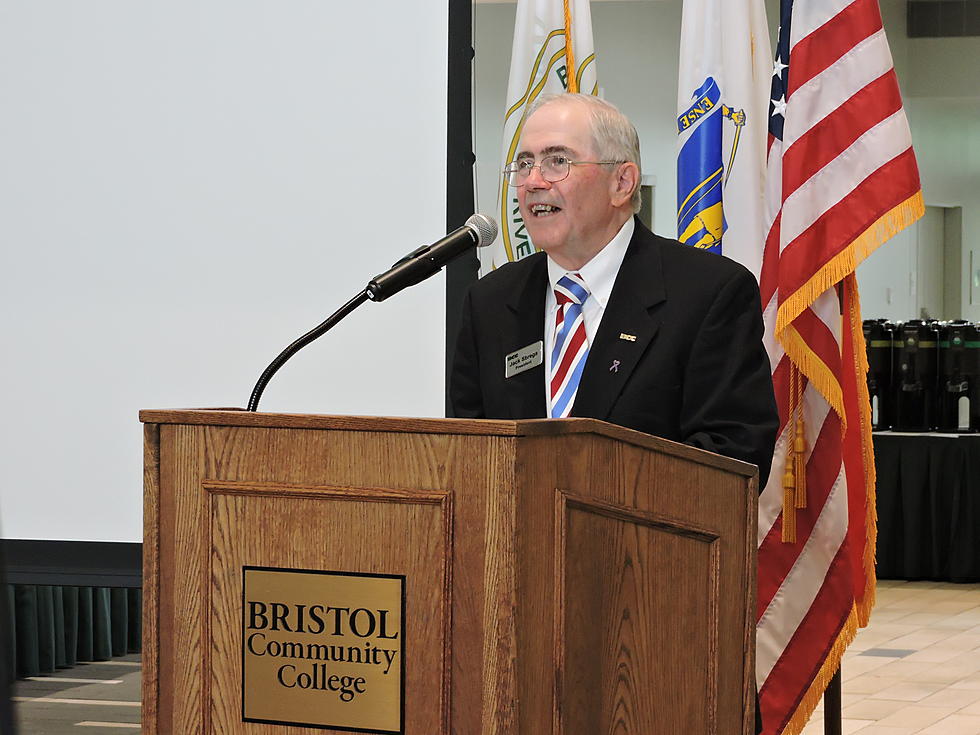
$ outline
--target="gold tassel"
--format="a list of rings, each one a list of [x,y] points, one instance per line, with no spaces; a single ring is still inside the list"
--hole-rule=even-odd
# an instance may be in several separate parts
[[[796,510],[806,508],[806,450],[803,399],[803,377],[798,367],[791,361],[789,377],[789,428],[793,438],[787,450],[786,462],[783,478],[783,518],[782,539],[783,543],[795,543],[797,534]]]
[[[796,479],[795,496],[795,508],[804,510],[807,506],[806,487],[806,453],[802,396],[800,396],[799,412],[797,417],[794,444],[794,462]]]
[[[797,386],[799,375],[796,365],[790,362],[789,369],[789,404],[788,429],[793,432],[794,439],[790,442],[787,452],[783,477],[783,506],[782,543],[796,543],[796,506],[797,488],[800,475],[800,465],[797,454],[797,408],[799,401]]]
[[[796,543],[795,488],[795,482],[792,457],[788,457],[783,478],[783,518],[781,539],[783,543]]]

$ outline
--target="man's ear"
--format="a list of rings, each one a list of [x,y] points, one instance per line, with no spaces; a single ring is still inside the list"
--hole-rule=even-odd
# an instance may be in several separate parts
[[[611,189],[611,197],[613,205],[617,207],[629,202],[635,189],[640,185],[640,177],[639,170],[636,164],[632,162],[625,162],[618,165],[612,181],[610,185]]]

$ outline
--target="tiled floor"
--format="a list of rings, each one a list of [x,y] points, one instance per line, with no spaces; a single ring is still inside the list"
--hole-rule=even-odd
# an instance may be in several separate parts
[[[861,631],[846,654],[843,666],[843,732],[865,735],[980,735],[980,584],[913,583],[881,581],[878,590],[878,601],[869,627]],[[63,672],[64,677],[17,682],[20,735],[49,735],[132,732],[139,730],[139,656],[132,656],[113,662],[85,665]],[[823,735],[824,725],[821,709],[804,729],[804,735]]]
[[[14,696],[19,735],[90,735],[140,732],[140,656],[136,654],[107,661],[82,664],[55,674],[16,682]]]
[[[842,732],[869,735],[980,735],[980,584],[960,585],[950,583],[879,581],[877,601],[869,626],[861,631],[846,653],[842,667]],[[803,735],[824,735],[822,706],[804,730]]]

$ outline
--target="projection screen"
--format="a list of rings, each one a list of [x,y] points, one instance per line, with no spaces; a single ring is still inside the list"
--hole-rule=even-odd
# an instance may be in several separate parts
[[[8,538],[113,541],[141,541],[142,455],[138,409],[245,405],[256,377],[281,348],[328,316],[400,256],[445,234],[446,216],[447,2],[381,1],[338,3],[319,0],[103,0],[99,2],[54,1],[7,3],[0,32],[0,234],[3,244],[3,482],[0,491],[0,532]],[[442,416],[445,342],[444,276],[440,275],[381,304],[368,303],[282,369],[267,389],[260,410],[319,413]]]

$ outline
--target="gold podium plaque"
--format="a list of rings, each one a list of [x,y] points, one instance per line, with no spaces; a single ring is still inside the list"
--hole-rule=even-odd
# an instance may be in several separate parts
[[[368,733],[404,733],[404,576],[332,571],[306,570],[247,566],[243,568],[242,721],[311,726]]]

